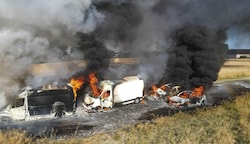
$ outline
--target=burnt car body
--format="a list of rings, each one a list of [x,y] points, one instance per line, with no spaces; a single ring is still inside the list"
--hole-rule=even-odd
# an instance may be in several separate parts
[[[27,97],[28,103],[28,110],[31,116],[32,115],[39,115],[52,113],[50,112],[53,111],[53,104],[57,102],[61,102],[64,103],[66,112],[67,111],[73,111],[74,108],[73,95],[72,91],[69,89],[54,89],[50,90],[41,90],[35,91]]]
[[[8,116],[11,121],[28,120],[34,120],[42,118],[52,118],[56,116],[58,116],[58,113],[62,113],[59,116],[61,117],[63,113],[69,115],[74,114],[75,106],[74,96],[73,95],[72,88],[68,87],[61,88],[43,89],[34,89],[28,86],[21,90],[15,101],[7,107],[4,111],[5,117]],[[57,104],[60,103],[60,105]],[[0,116],[1,118],[1,113]]]

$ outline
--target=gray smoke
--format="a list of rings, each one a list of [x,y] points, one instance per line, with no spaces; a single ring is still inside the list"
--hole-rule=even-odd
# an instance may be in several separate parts
[[[226,40],[231,40],[236,38],[238,34],[243,34],[248,37],[250,12],[249,5],[249,0],[243,0],[239,2],[235,0],[211,0],[207,1],[199,0],[188,0],[184,1],[168,0],[75,0],[32,1],[26,0],[21,1],[15,0],[10,1],[6,0],[0,1],[0,48],[1,56],[0,60],[1,64],[1,98],[5,100],[5,96],[14,94],[24,82],[29,85],[39,85],[56,80],[65,78],[66,79],[80,70],[78,69],[69,74],[68,70],[73,68],[60,69],[56,77],[48,79],[43,76],[40,77],[27,75],[27,67],[34,63],[58,62],[58,61],[86,59],[89,62],[87,68],[81,71],[80,74],[95,70],[99,72],[108,69],[108,59],[112,57],[115,53],[122,54],[126,53],[127,57],[138,57],[142,59],[143,63],[139,65],[137,74],[141,76],[147,83],[152,84],[163,83],[171,81],[181,84],[188,88],[198,85],[203,85],[208,88],[213,81],[217,79],[217,74],[223,61],[222,58],[225,55],[227,47],[225,44]],[[126,68],[127,71],[112,68],[112,71],[122,75],[131,70]],[[8,87],[12,90],[5,91]],[[229,39],[226,39],[226,33]]]
[[[0,65],[0,82],[1,102],[0,107],[4,106],[5,102],[16,96],[17,92],[22,86],[27,85],[35,86],[44,84],[55,81],[59,79],[69,77],[68,72],[64,72],[70,68],[65,68],[63,72],[58,72],[61,70],[57,70],[58,73],[53,77],[45,79],[45,75],[39,76],[28,75],[27,69],[33,64],[39,63],[58,62],[68,60],[81,59],[85,56],[77,49],[71,48],[75,43],[76,39],[74,35],[78,32],[87,33],[92,32],[103,19],[104,17],[101,13],[97,12],[95,8],[92,4],[91,0],[69,0],[65,1],[57,0],[34,1],[26,0],[21,1],[17,0],[7,1],[9,0],[2,0],[0,3],[0,58],[1,67]]]
[[[227,28],[227,43],[229,44],[229,48],[248,48],[248,40],[247,35],[248,37],[250,31],[249,24],[250,9],[248,7],[250,4],[250,0],[241,0],[240,2],[235,0],[219,0],[221,1],[211,0],[208,1],[196,0],[176,1],[170,0],[162,0],[154,6],[154,10],[164,18],[168,20],[168,25],[171,25],[171,27],[177,27],[181,28],[184,25],[192,25],[205,26],[212,29],[212,30],[222,28]],[[175,28],[171,28],[172,30],[177,29]]]

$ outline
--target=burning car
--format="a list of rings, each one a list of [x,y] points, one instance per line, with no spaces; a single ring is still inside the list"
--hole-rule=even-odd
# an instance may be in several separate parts
[[[203,93],[204,89],[203,86],[202,86],[194,88],[191,92],[191,90],[187,90],[179,92],[177,95],[172,96],[168,96],[167,99],[168,105],[173,105],[177,107],[184,106],[201,105],[205,105],[206,97],[207,96]]]
[[[201,105],[205,105],[206,97],[207,96],[203,93],[204,89],[203,86],[197,87],[192,90],[186,90],[182,91],[181,88],[181,86],[175,86],[171,87],[172,84],[165,84],[158,88],[154,85],[152,88],[153,94],[150,95],[155,96],[161,97],[165,99],[169,106],[181,107],[182,106]]]
[[[165,84],[159,87],[159,88],[155,85],[152,86],[152,90],[154,92],[150,95],[152,96],[163,97],[170,96],[174,96],[181,92],[181,86],[172,86],[173,84],[171,83],[167,83],[169,84]]]
[[[120,104],[124,105],[134,103],[139,103],[143,98],[144,85],[144,81],[139,78],[136,76],[128,76],[130,77],[125,77],[121,80],[115,81],[105,80],[100,82],[98,86],[98,88],[93,89],[87,93],[86,93],[82,104],[84,108],[88,109],[89,110],[98,108],[100,109],[111,108],[116,104]],[[98,90],[99,92],[96,91]]]

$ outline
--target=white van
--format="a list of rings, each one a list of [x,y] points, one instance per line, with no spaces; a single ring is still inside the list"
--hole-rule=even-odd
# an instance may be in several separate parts
[[[139,78],[140,77],[134,76],[128,76],[130,77],[125,77],[121,80],[117,81],[116,83],[112,81],[108,80],[101,81],[99,87],[102,91],[102,93],[98,96],[94,97],[91,91],[86,94],[85,95],[82,105],[86,108],[88,109],[92,109],[98,107],[102,107],[111,108],[116,104],[121,104],[123,105],[133,103],[138,103],[143,99],[144,81]],[[108,97],[104,96],[108,94]]]

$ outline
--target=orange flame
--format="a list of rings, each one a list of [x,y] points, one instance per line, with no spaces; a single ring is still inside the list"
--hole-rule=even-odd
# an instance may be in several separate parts
[[[102,96],[103,99],[108,98],[110,95],[111,94],[106,91]]]
[[[84,83],[84,78],[77,78],[79,79],[75,78],[72,78],[70,81],[70,83],[73,89],[74,97],[74,101],[76,101],[77,94],[77,90],[79,90]]]
[[[89,76],[89,82],[92,92],[95,97],[98,97],[101,93],[101,91],[97,88],[96,83],[97,85],[98,79],[96,77],[94,72],[92,73],[90,73]]]
[[[179,96],[182,98],[189,98],[189,93],[188,92],[184,92]]]
[[[171,87],[166,84],[163,85],[158,88],[156,85],[154,85],[151,87],[152,91],[151,97],[152,96],[157,96],[158,95],[157,90],[160,89],[164,91],[170,91],[171,89]]]
[[[151,87],[153,92],[151,95],[153,96],[157,95],[157,89],[158,89],[156,85],[154,85]]]
[[[192,92],[191,98],[201,97],[203,95],[204,87],[202,86],[198,86],[200,87],[197,87],[193,89],[193,94]]]

